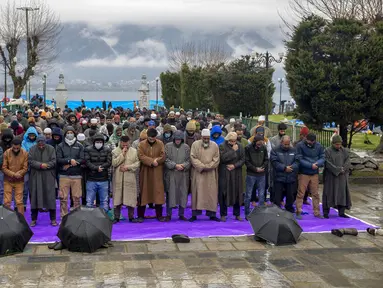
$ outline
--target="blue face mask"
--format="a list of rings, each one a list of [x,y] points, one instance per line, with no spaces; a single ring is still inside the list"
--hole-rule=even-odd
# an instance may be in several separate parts
[[[164,137],[166,138],[170,138],[171,137],[171,133],[164,133]]]

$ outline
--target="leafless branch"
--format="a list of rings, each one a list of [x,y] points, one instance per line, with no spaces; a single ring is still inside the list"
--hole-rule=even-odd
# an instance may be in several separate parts
[[[25,6],[39,9],[28,13],[29,18],[28,25],[29,37],[27,40],[27,29],[26,16],[25,12],[21,10],[17,10],[18,6],[14,1],[9,0],[6,4],[0,7],[0,57],[2,61],[6,63],[14,85],[14,97],[18,99],[23,88],[30,77],[36,74],[38,75],[42,72],[47,72],[58,55],[57,46],[62,28],[60,20],[56,13],[49,7],[45,0],[33,0],[27,1]],[[29,45],[29,49],[28,58],[26,55]],[[17,64],[13,59],[17,56]]]
[[[381,18],[383,14],[383,0],[290,0],[290,7],[295,16],[301,18],[312,14],[316,14],[328,19],[349,18],[357,19],[368,23],[372,23]]]
[[[213,67],[218,66],[223,63],[227,63],[231,57],[231,53],[227,50],[225,48],[223,44],[219,42],[211,41],[187,42],[185,41],[181,43],[176,45],[172,45],[168,52],[168,57],[169,69],[172,71],[179,71],[184,63],[192,67]]]

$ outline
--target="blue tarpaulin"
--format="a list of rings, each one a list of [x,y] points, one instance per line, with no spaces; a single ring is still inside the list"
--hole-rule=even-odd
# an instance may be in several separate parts
[[[127,100],[129,101],[106,101],[107,106],[110,102],[111,102],[114,108],[117,107],[122,107],[125,109],[134,109],[134,101],[132,100]],[[97,107],[102,108],[102,101],[85,101],[85,104],[87,108],[95,108]],[[81,101],[75,101],[71,100],[66,102],[69,108],[74,109],[80,107],[81,107],[82,103]],[[154,109],[156,105],[156,100],[150,100],[149,103],[149,109]],[[160,107],[164,107],[164,102],[162,101],[158,101],[158,106]],[[138,103],[138,101],[135,102]],[[47,102],[48,104],[48,99]]]

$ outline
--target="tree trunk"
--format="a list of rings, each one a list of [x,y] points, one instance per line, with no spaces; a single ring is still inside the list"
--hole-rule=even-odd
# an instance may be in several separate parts
[[[343,147],[347,147],[348,146],[347,144],[347,140],[348,134],[347,125],[343,125],[341,124],[339,128],[339,132],[338,130],[339,136],[343,137],[342,138],[342,145]]]
[[[22,92],[24,88],[24,86],[19,83],[21,82],[17,81],[13,81],[14,87],[13,98],[15,99],[19,99],[21,96]]]
[[[380,139],[380,142],[376,148],[373,152],[377,154],[379,153],[383,153],[383,135]]]

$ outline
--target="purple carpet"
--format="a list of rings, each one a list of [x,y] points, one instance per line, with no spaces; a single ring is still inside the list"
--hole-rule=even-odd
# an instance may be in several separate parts
[[[173,209],[173,218],[171,222],[162,223],[154,219],[145,219],[144,223],[130,223],[126,220],[119,223],[113,226],[112,240],[117,241],[148,240],[152,240],[169,238],[174,234],[187,234],[190,238],[205,237],[223,237],[252,235],[253,231],[248,221],[243,222],[236,221],[232,215],[232,210],[229,208],[227,222],[211,222],[207,216],[199,216],[197,221],[192,223],[178,220],[178,209]],[[340,228],[355,228],[360,231],[366,231],[366,227],[374,226],[356,218],[351,218],[347,219],[338,217],[336,211],[332,210],[330,214],[330,219],[318,219],[313,216],[313,211],[312,206],[304,205],[303,210],[309,214],[304,216],[299,222],[305,233],[318,233],[329,232],[333,229]],[[33,243],[40,243],[53,242],[57,240],[57,235],[58,227],[51,227],[48,213],[39,213],[38,221],[36,226],[32,228],[34,235],[30,242]],[[146,216],[155,216],[155,210],[147,208],[146,212]],[[191,217],[190,202],[185,212],[186,217]],[[29,207],[25,215],[28,223],[31,221]],[[57,202],[57,222],[59,219],[59,202]],[[123,208],[122,213],[124,217],[127,217],[127,210]],[[244,209],[242,206],[241,214],[244,219]],[[219,207],[216,215],[219,217]],[[165,206],[163,210],[165,216]]]

